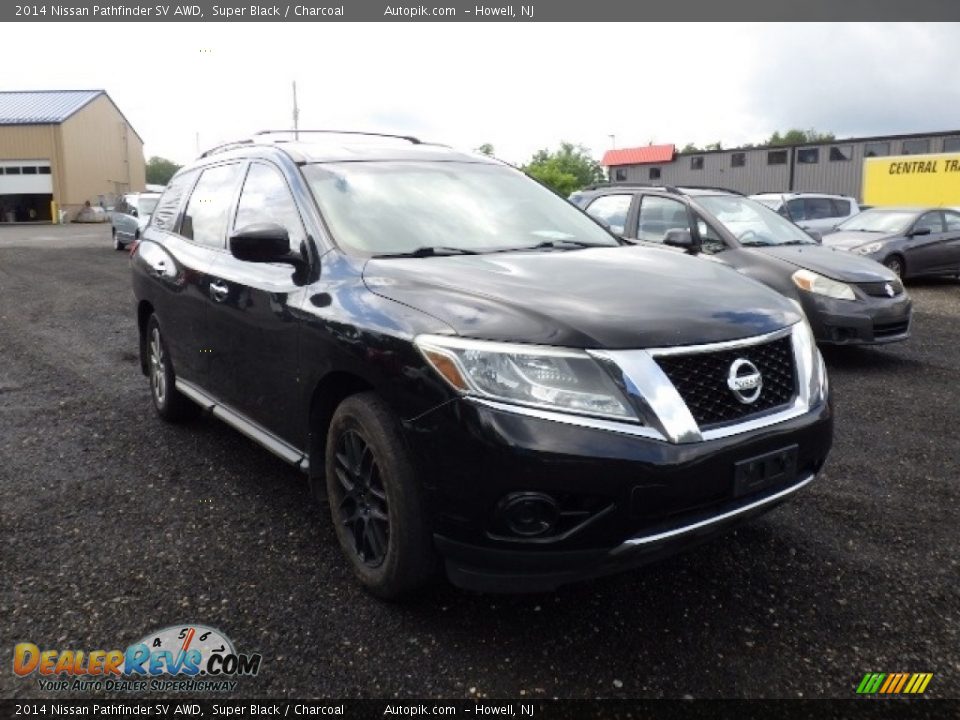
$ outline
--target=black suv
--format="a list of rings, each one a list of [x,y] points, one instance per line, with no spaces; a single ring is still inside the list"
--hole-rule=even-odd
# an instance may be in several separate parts
[[[150,378],[154,405],[163,419],[180,420],[202,407],[308,474],[315,495],[329,502],[338,540],[363,586],[380,597],[394,597],[421,585],[442,568],[458,586],[481,590],[534,591],[624,568],[679,550],[779,503],[810,482],[825,461],[833,436],[825,370],[807,324],[791,302],[724,266],[657,250],[625,246],[597,222],[521,173],[493,160],[405,138],[316,133],[321,142],[279,142],[273,134],[215,149],[172,178],[131,258],[143,370]]]
[[[820,245],[818,236],[809,234],[762,203],[722,188],[702,188],[611,184],[591,187],[571,195],[570,200],[623,237],[650,245],[671,247],[728,265],[800,303],[819,343],[840,345],[889,343],[909,339],[913,303],[896,273],[873,260]]]

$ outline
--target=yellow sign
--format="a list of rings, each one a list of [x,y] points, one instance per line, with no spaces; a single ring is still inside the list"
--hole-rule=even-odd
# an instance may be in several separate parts
[[[941,206],[960,206],[960,154],[929,154],[865,158],[864,163],[863,202],[867,205],[885,206],[896,205]]]

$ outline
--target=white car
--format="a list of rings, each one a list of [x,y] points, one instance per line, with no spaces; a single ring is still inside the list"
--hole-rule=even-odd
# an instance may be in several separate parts
[[[766,193],[751,195],[751,198],[764,204],[806,230],[814,230],[823,234],[832,231],[837,225],[860,212],[858,204],[853,198],[845,196],[802,192],[786,192],[784,193]]]
[[[156,193],[137,193],[124,195],[119,201],[111,213],[112,235],[115,250],[121,250],[134,240],[138,240],[143,229],[147,225],[160,196]]]

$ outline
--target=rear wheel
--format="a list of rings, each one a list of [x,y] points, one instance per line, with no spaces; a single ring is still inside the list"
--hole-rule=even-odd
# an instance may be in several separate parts
[[[385,403],[375,393],[362,393],[348,398],[338,407],[331,422],[327,437],[325,465],[327,492],[338,540],[356,576],[367,591],[383,599],[396,599],[425,585],[435,572],[436,560],[421,490],[407,449],[401,437],[397,420]]]
[[[120,241],[116,229],[112,229],[113,244],[114,250],[119,251],[124,249],[124,245]]]
[[[197,413],[198,407],[176,389],[175,384],[176,378],[171,360],[158,322],[154,314],[148,320],[146,344],[148,360],[148,375],[150,380],[151,394],[154,406],[161,418],[171,422],[176,422],[189,418]]]
[[[892,255],[885,259],[883,263],[886,267],[894,272],[899,278],[904,278],[905,266],[903,259],[898,255]]]

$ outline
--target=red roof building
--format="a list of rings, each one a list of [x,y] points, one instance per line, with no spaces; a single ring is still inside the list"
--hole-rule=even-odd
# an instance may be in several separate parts
[[[606,167],[612,167],[626,165],[655,164],[672,162],[676,151],[675,145],[671,144],[653,145],[641,147],[608,150],[604,155],[601,164]]]

